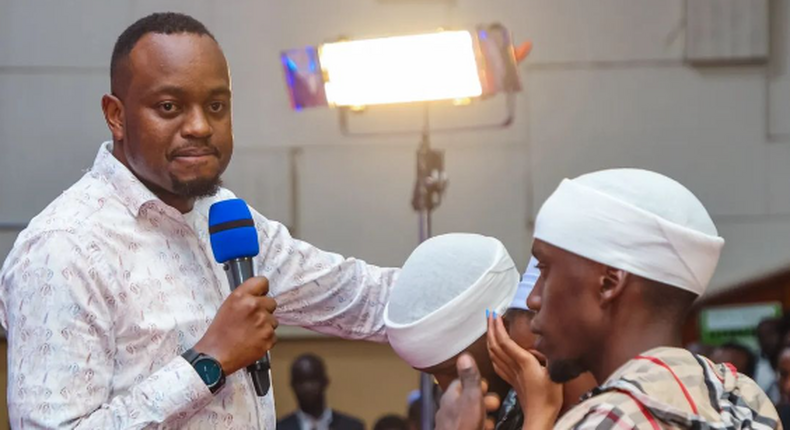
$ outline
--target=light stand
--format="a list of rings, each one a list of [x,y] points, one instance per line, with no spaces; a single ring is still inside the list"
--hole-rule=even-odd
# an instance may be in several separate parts
[[[416,178],[412,200],[412,208],[419,213],[419,242],[421,243],[432,237],[432,212],[440,205],[442,196],[447,186],[447,179],[444,170],[444,151],[437,150],[430,147],[430,135],[429,104],[425,103],[425,109],[424,122],[421,140],[417,152],[417,161]],[[434,390],[434,379],[430,374],[422,373],[420,377],[421,426],[422,430],[430,430],[434,428],[433,418],[435,413]]]
[[[425,104],[424,126],[417,152],[417,163],[416,178],[412,200],[412,208],[419,213],[419,242],[421,243],[432,237],[432,212],[440,205],[443,194],[447,186],[447,179],[444,170],[444,151],[433,149],[430,145],[430,134],[429,105]]]
[[[424,34],[343,41],[283,51],[281,55],[292,108],[296,110],[312,107],[326,106],[337,107],[340,130],[346,136],[370,138],[412,135],[420,134],[421,138],[417,152],[417,167],[411,207],[419,214],[419,242],[424,242],[432,236],[432,213],[440,204],[448,183],[444,169],[444,151],[431,149],[430,134],[451,133],[506,128],[513,123],[516,107],[515,93],[521,90],[517,65],[529,52],[532,43],[526,43],[514,49],[509,31],[498,22],[466,31],[442,31]],[[422,130],[382,130],[371,132],[354,132],[350,125],[349,112],[363,110],[367,105],[396,104],[429,100],[458,100],[484,99],[499,93],[505,94],[506,116],[500,121],[430,129],[429,102],[424,102],[424,121]],[[433,377],[421,374],[422,430],[432,430],[435,406]],[[376,57],[383,55],[387,62],[369,60],[374,51]]]
[[[505,93],[506,116],[497,122],[477,124],[430,130],[430,103],[424,103],[423,127],[421,131],[413,130],[370,132],[356,132],[351,129],[349,119],[350,109],[340,107],[338,119],[341,131],[345,136],[371,138],[389,136],[400,136],[420,134],[421,138],[417,151],[416,177],[411,204],[419,217],[419,242],[421,243],[432,237],[432,213],[441,204],[442,196],[448,185],[447,175],[444,170],[444,151],[431,148],[430,142],[431,133],[453,133],[491,129],[503,129],[511,125],[515,117],[516,104],[514,92]],[[420,377],[421,430],[433,430],[435,410],[434,391],[434,379],[430,374],[422,373]]]

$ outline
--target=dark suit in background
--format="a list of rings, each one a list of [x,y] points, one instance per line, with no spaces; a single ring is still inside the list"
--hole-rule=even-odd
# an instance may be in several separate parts
[[[332,419],[329,428],[332,430],[364,430],[365,428],[364,423],[358,419],[332,410]],[[296,413],[293,413],[278,421],[277,426],[277,430],[302,430],[301,424]]]

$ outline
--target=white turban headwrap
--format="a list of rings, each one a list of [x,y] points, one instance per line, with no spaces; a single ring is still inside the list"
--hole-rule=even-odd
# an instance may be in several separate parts
[[[535,238],[588,259],[649,279],[702,295],[713,276],[724,243],[708,213],[701,203],[687,188],[675,181],[658,173],[636,169],[611,169],[587,174],[572,180],[565,179],[544,204],[538,214],[535,229]]]
[[[415,368],[424,369],[441,363],[461,353],[486,333],[487,326],[485,314],[486,309],[503,314],[513,299],[520,276],[513,261],[500,241],[493,238],[472,234],[447,234],[430,239],[418,246],[405,263],[390,296],[384,315],[384,319],[390,344],[399,356]]]
[[[532,256],[522,277],[521,281],[518,285],[514,298],[509,307],[511,309],[530,310],[527,305],[527,299],[534,288],[535,285],[540,276],[540,271],[537,267],[538,261]]]

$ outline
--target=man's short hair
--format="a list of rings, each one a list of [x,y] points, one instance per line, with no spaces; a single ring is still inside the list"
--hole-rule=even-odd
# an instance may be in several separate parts
[[[123,31],[116,41],[112,54],[110,68],[111,81],[113,82],[118,73],[119,63],[129,55],[134,47],[143,36],[149,33],[166,34],[173,34],[186,33],[209,36],[216,41],[216,39],[201,22],[190,16],[181,13],[169,12],[151,14],[138,20]]]
[[[318,371],[326,378],[326,366],[323,359],[317,355],[312,353],[305,353],[295,358],[291,365],[291,377],[293,382],[295,380],[297,375],[300,371],[300,363],[307,363]]]
[[[691,292],[652,280],[642,278],[645,284],[643,291],[643,299],[656,316],[663,317],[664,319],[677,322],[685,319],[694,302],[699,297]]]

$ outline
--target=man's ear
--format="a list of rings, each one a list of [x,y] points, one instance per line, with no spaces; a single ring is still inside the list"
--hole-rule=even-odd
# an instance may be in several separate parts
[[[603,274],[600,279],[600,302],[602,307],[610,305],[615,300],[622,294],[630,278],[631,274],[623,270],[606,266]]]
[[[105,120],[112,134],[114,141],[119,142],[124,140],[125,133],[124,114],[124,107],[122,101],[117,97],[111,94],[107,94],[102,97],[102,108],[105,118]]]

